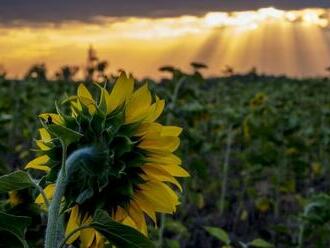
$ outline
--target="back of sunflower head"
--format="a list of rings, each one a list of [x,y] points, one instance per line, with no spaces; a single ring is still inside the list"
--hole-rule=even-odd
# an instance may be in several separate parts
[[[103,247],[108,242],[119,246],[128,247],[124,240],[131,242],[145,242],[143,247],[151,247],[152,243],[147,238],[147,219],[156,223],[156,213],[174,213],[179,202],[178,196],[175,189],[182,190],[181,186],[176,178],[190,176],[181,166],[181,159],[174,154],[180,143],[179,135],[183,129],[175,126],[164,126],[156,121],[163,111],[166,102],[150,92],[146,83],[135,90],[134,79],[123,72],[113,85],[111,91],[99,85],[95,86],[96,92],[94,96],[83,83],[78,87],[77,94],[68,98],[60,104],[56,104],[57,113],[44,113],[40,115],[42,126],[39,130],[40,138],[36,142],[38,156],[26,165],[25,169],[36,169],[45,173],[40,183],[44,190],[36,199],[36,203],[48,209],[48,222],[45,247],[57,247],[58,241],[62,239],[62,243],[77,245],[81,247]],[[130,238],[121,240],[115,239],[114,230],[102,222],[107,217],[110,222],[124,227]],[[58,224],[58,218],[65,218],[64,225]],[[65,228],[63,237],[58,237],[59,230]]]

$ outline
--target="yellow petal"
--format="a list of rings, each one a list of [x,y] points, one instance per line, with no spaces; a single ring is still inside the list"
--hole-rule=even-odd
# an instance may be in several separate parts
[[[123,71],[120,76],[115,83],[113,88],[110,94],[108,102],[107,101],[108,106],[107,108],[109,113],[113,112],[113,111],[127,101],[128,99],[132,94],[134,87],[134,80],[131,76],[129,79]]]
[[[142,196],[142,199],[139,194],[135,194],[134,196],[134,200],[135,202],[138,206],[141,209],[150,217],[155,224],[156,224],[156,220],[155,209],[151,206],[150,202],[146,201],[145,200]]]
[[[72,208],[71,207],[71,211],[68,223],[66,229],[65,235],[67,236],[68,235],[74,230],[80,226],[79,212],[79,208],[78,205],[77,205]],[[80,233],[81,232],[77,232],[72,236],[70,237],[66,243],[67,244],[71,244],[79,237]]]
[[[158,168],[165,171],[171,175],[175,177],[189,177],[190,175],[185,169],[180,166],[173,164],[146,164],[145,166],[151,167]]]
[[[36,140],[36,142],[35,140],[36,144],[39,148],[40,149],[43,151],[47,151],[51,149],[49,146],[45,145],[45,143],[41,140]]]
[[[132,217],[128,216],[123,220],[122,224],[127,225],[136,229],[137,229],[137,227],[135,223],[131,218]]]
[[[119,206],[118,208],[117,206],[117,209],[113,217],[114,219],[115,220],[119,222],[121,222],[126,218],[128,214],[127,214],[126,210]]]
[[[88,90],[84,85],[85,84],[80,84],[78,88],[78,90],[77,94],[81,103],[86,106],[91,114],[94,114],[96,110],[95,102],[91,94]]]
[[[174,177],[161,167],[152,166],[144,165],[142,168],[142,169],[146,175],[142,175],[142,178],[146,180],[148,180],[148,177],[154,180],[157,180],[163,182],[169,182],[175,185],[179,188],[180,191],[182,191],[182,188],[180,184]]]
[[[32,169],[42,170],[47,172],[51,169],[47,166],[46,167],[47,162],[51,159],[46,155],[44,155],[39,157],[38,157],[28,163],[25,167],[25,169],[34,168]]]
[[[135,134],[133,135],[137,136],[152,135],[160,135],[162,129],[162,125],[158,123],[154,122],[150,123],[142,123],[137,129]]]
[[[145,219],[144,214],[140,208],[133,202],[135,201],[131,201],[129,206],[128,211],[129,215],[133,221],[134,221],[137,228],[137,230],[138,230],[144,234],[147,235],[147,231]]]
[[[164,100],[160,100],[157,98],[156,102],[151,105],[150,112],[148,116],[142,121],[145,122],[152,122],[156,120],[161,114],[163,111],[165,106],[165,102]]]
[[[44,114],[40,114],[39,117],[46,121],[48,121],[50,118],[51,120],[54,124],[60,125],[63,125],[64,123],[64,121],[60,115],[52,113],[42,113]]]
[[[175,137],[179,136],[182,131],[182,128],[174,126],[162,126],[161,132],[161,136],[171,136]]]
[[[42,141],[47,142],[51,141],[51,136],[48,131],[44,128],[40,128],[39,130],[40,136],[42,140]]]
[[[180,140],[178,137],[168,136],[160,136],[157,138],[146,138],[141,141],[138,145],[138,147],[145,150],[156,151],[172,152],[176,150],[180,144]]]
[[[110,96],[107,90],[103,88],[101,88],[101,97],[100,102],[99,104],[102,110],[105,111],[105,115],[106,114],[110,112],[109,107],[110,109]]]
[[[90,248],[104,248],[104,238],[100,233],[96,231],[95,234],[95,240],[92,247]]]
[[[176,209],[176,205],[178,205],[179,204],[177,195],[176,195],[174,191],[169,188],[168,186],[163,183],[151,181],[139,185],[140,189],[142,189],[138,192],[144,197],[144,199],[150,202],[155,210],[159,212],[168,213],[172,214]]]
[[[55,189],[55,184],[49,184],[49,186],[48,184],[44,190],[44,194],[45,193],[47,199],[50,200],[52,199]],[[40,204],[45,204],[44,199],[40,193],[36,199],[35,198],[35,203]]]
[[[83,248],[87,248],[91,247],[92,244],[94,240],[96,233],[96,231],[95,230],[91,228],[87,228],[80,231],[80,238],[81,242],[80,247]]]
[[[141,87],[136,91],[134,92],[132,96],[129,100],[126,107],[125,114],[125,123],[127,124],[137,122],[142,120],[147,117],[150,113],[151,107],[151,94],[148,88],[148,84],[145,84],[145,85]]]
[[[182,163],[181,159],[175,155],[169,152],[153,151],[152,153],[148,154],[148,155],[146,159],[147,162],[159,164],[174,165],[181,165]]]

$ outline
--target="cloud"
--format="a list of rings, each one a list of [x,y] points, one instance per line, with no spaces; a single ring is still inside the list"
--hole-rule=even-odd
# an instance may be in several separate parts
[[[329,0],[292,0],[288,1],[280,0],[257,0],[253,1],[241,0],[222,1],[218,0],[165,0],[127,0],[123,1],[115,0],[56,0],[32,0],[28,1],[24,0],[1,0],[0,7],[0,22],[4,24],[26,22],[59,22],[71,20],[82,21],[88,22],[96,16],[111,16],[115,17],[132,16],[162,17],[169,16],[174,16],[186,14],[191,14],[195,15],[202,14],[209,11],[228,11],[237,10],[256,9],[262,7],[273,6],[283,9],[293,9],[309,7],[317,7],[330,8],[330,4]]]

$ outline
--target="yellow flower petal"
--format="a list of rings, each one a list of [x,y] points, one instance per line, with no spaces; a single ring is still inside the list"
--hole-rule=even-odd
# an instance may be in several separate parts
[[[95,245],[90,248],[103,248],[104,246],[104,238],[100,233],[96,231],[95,234]]]
[[[35,140],[36,144],[39,148],[40,149],[43,151],[47,151],[51,149],[49,146],[45,145],[45,143],[41,140],[36,140],[36,142]]]
[[[137,227],[135,223],[131,218],[132,217],[128,216],[123,220],[122,224],[127,225],[136,229],[137,229]]]
[[[150,123],[142,123],[137,129],[134,135],[136,136],[153,135],[151,134],[155,135],[160,134],[162,129],[162,125],[158,123],[154,122]]]
[[[25,167],[25,169],[29,169],[30,168],[34,169],[41,170],[48,172],[50,169],[47,165],[46,167],[47,162],[51,159],[46,155],[44,155],[36,158],[29,162]]]
[[[51,136],[48,131],[44,128],[40,128],[39,130],[40,136],[43,142],[47,142],[51,141]]]
[[[88,90],[84,85],[85,84],[80,84],[78,88],[78,90],[77,94],[81,103],[86,106],[91,114],[94,114],[96,110],[95,102],[91,94]]]
[[[94,240],[96,232],[95,230],[91,228],[87,228],[80,231],[80,237],[81,243],[80,247],[83,248],[87,248],[91,247],[92,244]]]
[[[114,213],[112,217],[113,217],[113,219],[119,222],[121,222],[126,218],[128,214],[127,215],[126,209],[125,211],[122,207],[118,207],[115,213]]]
[[[146,159],[147,162],[158,164],[173,165],[181,165],[182,163],[181,159],[175,155],[169,152],[154,151],[148,155]]]
[[[151,106],[149,115],[142,121],[145,122],[152,122],[156,120],[161,114],[163,112],[165,105],[165,101],[163,100],[159,100],[157,97],[155,104],[154,102]]]
[[[166,213],[172,214],[176,209],[176,205],[180,204],[179,203],[178,198],[174,191],[167,186],[166,184],[158,182],[150,181],[147,182],[139,185],[140,189],[141,189],[139,192],[143,198],[151,203],[151,205],[156,211]]]
[[[144,234],[147,235],[147,229],[144,214],[140,208],[132,201],[131,201],[129,206],[128,213],[132,220],[134,221],[137,228],[137,230],[138,230]]]
[[[107,108],[109,113],[113,112],[113,111],[127,101],[128,99],[132,94],[134,87],[134,80],[131,76],[129,79],[123,71],[120,76],[115,83],[113,88],[110,94],[109,99],[107,102],[108,106]]]
[[[68,223],[66,229],[65,233],[66,237],[68,235],[74,230],[80,226],[79,212],[79,208],[78,205],[77,205],[72,208],[71,207],[71,211]],[[77,232],[72,236],[70,237],[66,243],[67,244],[71,244],[79,237],[80,233],[81,232]]]
[[[146,213],[152,220],[156,225],[156,220],[155,209],[151,206],[150,202],[146,201],[145,202],[145,198],[141,198],[139,194],[135,194],[134,196],[134,200],[135,202],[142,211]]]
[[[150,113],[151,107],[151,94],[148,88],[148,84],[145,84],[136,91],[134,92],[132,96],[129,100],[126,107],[125,114],[125,123],[127,124],[137,122],[142,120],[147,117]]]
[[[190,175],[185,169],[180,166],[172,164],[146,164],[145,166],[151,167],[158,168],[165,171],[171,175],[175,177],[189,177]]]
[[[17,191],[12,191],[8,192],[9,197],[8,201],[12,207],[14,207],[24,202],[23,200],[19,195]]]
[[[50,200],[52,199],[55,189],[55,184],[49,184],[49,186],[48,184],[44,190],[44,194],[45,193],[47,199]],[[35,198],[35,203],[40,204],[45,204],[44,199],[40,193],[36,199]]]
[[[157,180],[163,182],[169,182],[177,186],[182,193],[182,188],[180,184],[174,177],[161,167],[152,166],[148,165],[144,165],[142,168],[142,169],[146,175],[141,175],[142,178],[146,180],[148,180],[148,177],[154,180]]]
[[[39,117],[46,121],[48,121],[50,118],[51,120],[54,124],[60,125],[63,125],[64,123],[64,121],[60,115],[52,113],[42,113],[44,114],[40,114]]]
[[[176,137],[180,135],[182,131],[182,128],[174,126],[162,126],[161,132],[161,136],[171,136]]]
[[[180,144],[180,140],[178,137],[168,136],[160,136],[157,138],[146,138],[141,141],[138,145],[139,148],[146,150],[153,151],[157,151],[172,152],[176,150]]]

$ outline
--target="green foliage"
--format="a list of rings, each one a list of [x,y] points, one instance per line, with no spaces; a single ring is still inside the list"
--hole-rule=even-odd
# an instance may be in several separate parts
[[[19,170],[8,174],[4,175],[0,177],[0,193],[6,193],[6,192],[19,190],[27,188],[32,187],[34,186],[33,182],[28,174],[24,171]]]
[[[22,216],[17,216],[11,215],[1,212],[0,213],[0,233],[2,238],[0,240],[0,247],[22,247],[26,248],[29,246],[28,245],[25,239],[25,233],[27,228],[31,222],[31,218]],[[20,242],[19,246],[16,241],[12,240],[11,235],[13,235],[14,235],[16,239]],[[10,235],[5,234],[5,232],[9,232]],[[11,244],[11,241],[15,242]]]
[[[273,245],[262,239],[256,239],[252,241],[249,244],[249,246],[259,248],[272,248],[273,246]]]
[[[226,231],[221,228],[215,227],[205,227],[206,230],[213,236],[219,240],[223,242],[224,242],[224,244],[228,245],[232,242],[231,241]]]
[[[155,247],[152,242],[146,237],[136,230],[128,226],[119,223],[112,220],[112,219],[105,211],[101,210],[97,210],[93,218],[93,222],[90,225],[103,235],[109,241],[115,245],[119,247],[136,248],[151,248]]]
[[[292,79],[284,77],[271,77],[258,75],[254,72],[246,75],[235,75],[230,67],[230,77],[204,79],[200,71],[204,66],[194,62],[193,74],[189,74],[169,66],[162,68],[163,73],[169,73],[171,79],[163,79],[159,82],[151,82],[150,86],[157,94],[166,100],[166,108],[161,121],[184,127],[179,155],[183,160],[183,165],[191,174],[191,178],[185,182],[179,210],[172,221],[166,220],[161,235],[156,229],[149,235],[165,247],[212,247],[227,239],[218,242],[202,227],[214,225],[223,227],[231,239],[230,246],[255,247],[271,247],[261,240],[266,240],[275,247],[297,247],[302,232],[301,247],[330,247],[329,231],[330,153],[330,79]],[[30,140],[37,137],[38,122],[36,116],[44,112],[54,112],[53,104],[55,100],[67,99],[76,89],[71,77],[64,77],[64,72],[59,81],[41,81],[30,77],[24,81],[0,79],[0,175],[24,166],[32,157],[34,150]],[[96,132],[103,126],[109,126],[107,132],[110,139],[116,132],[120,134],[117,138],[121,145],[114,148],[117,154],[125,155],[130,149],[131,142],[137,142],[126,137],[134,127],[120,125],[123,116],[120,110],[103,121],[101,112],[105,110],[105,103],[101,101],[98,112],[93,119],[81,119],[82,126],[87,127]],[[31,187],[26,176],[20,178],[15,178],[15,186],[2,185],[0,179],[1,199],[0,209],[8,213],[30,213],[27,208],[43,212],[34,206],[32,201],[14,207],[8,203],[7,191]],[[77,139],[83,139],[72,116],[64,116],[70,130],[52,130],[56,137],[65,137],[65,143],[69,144]],[[75,172],[75,187],[81,186],[81,193],[78,200],[82,202],[90,198],[91,193],[87,185],[81,185],[79,176],[89,176],[96,179],[87,164],[79,163],[81,170]],[[48,152],[53,162],[60,158],[61,147],[60,144]],[[107,185],[102,176],[102,158],[101,160],[96,183],[101,187]],[[32,247],[43,242],[42,235],[35,235],[32,239],[28,231],[27,239],[32,240]],[[33,231],[43,234],[44,230],[39,219],[34,219]],[[41,185],[47,181],[54,181],[58,170],[54,170],[51,177],[41,179]],[[122,166],[131,166],[130,164],[122,165],[118,160],[118,170],[109,172],[120,176]],[[23,194],[35,197],[37,193],[29,188],[29,194],[24,190]],[[129,197],[132,190],[128,187],[121,190]],[[227,172],[225,168],[226,154],[229,154]],[[232,132],[232,141],[228,142],[228,130]],[[60,114],[67,113],[65,106],[61,106]],[[135,156],[133,165],[142,158]],[[52,124],[44,124],[47,128],[52,129]],[[225,192],[223,200],[218,192]],[[98,88],[87,84],[90,90]],[[251,242],[256,236],[261,238]],[[163,223],[157,223],[158,228]],[[223,183],[227,177],[227,184]]]

